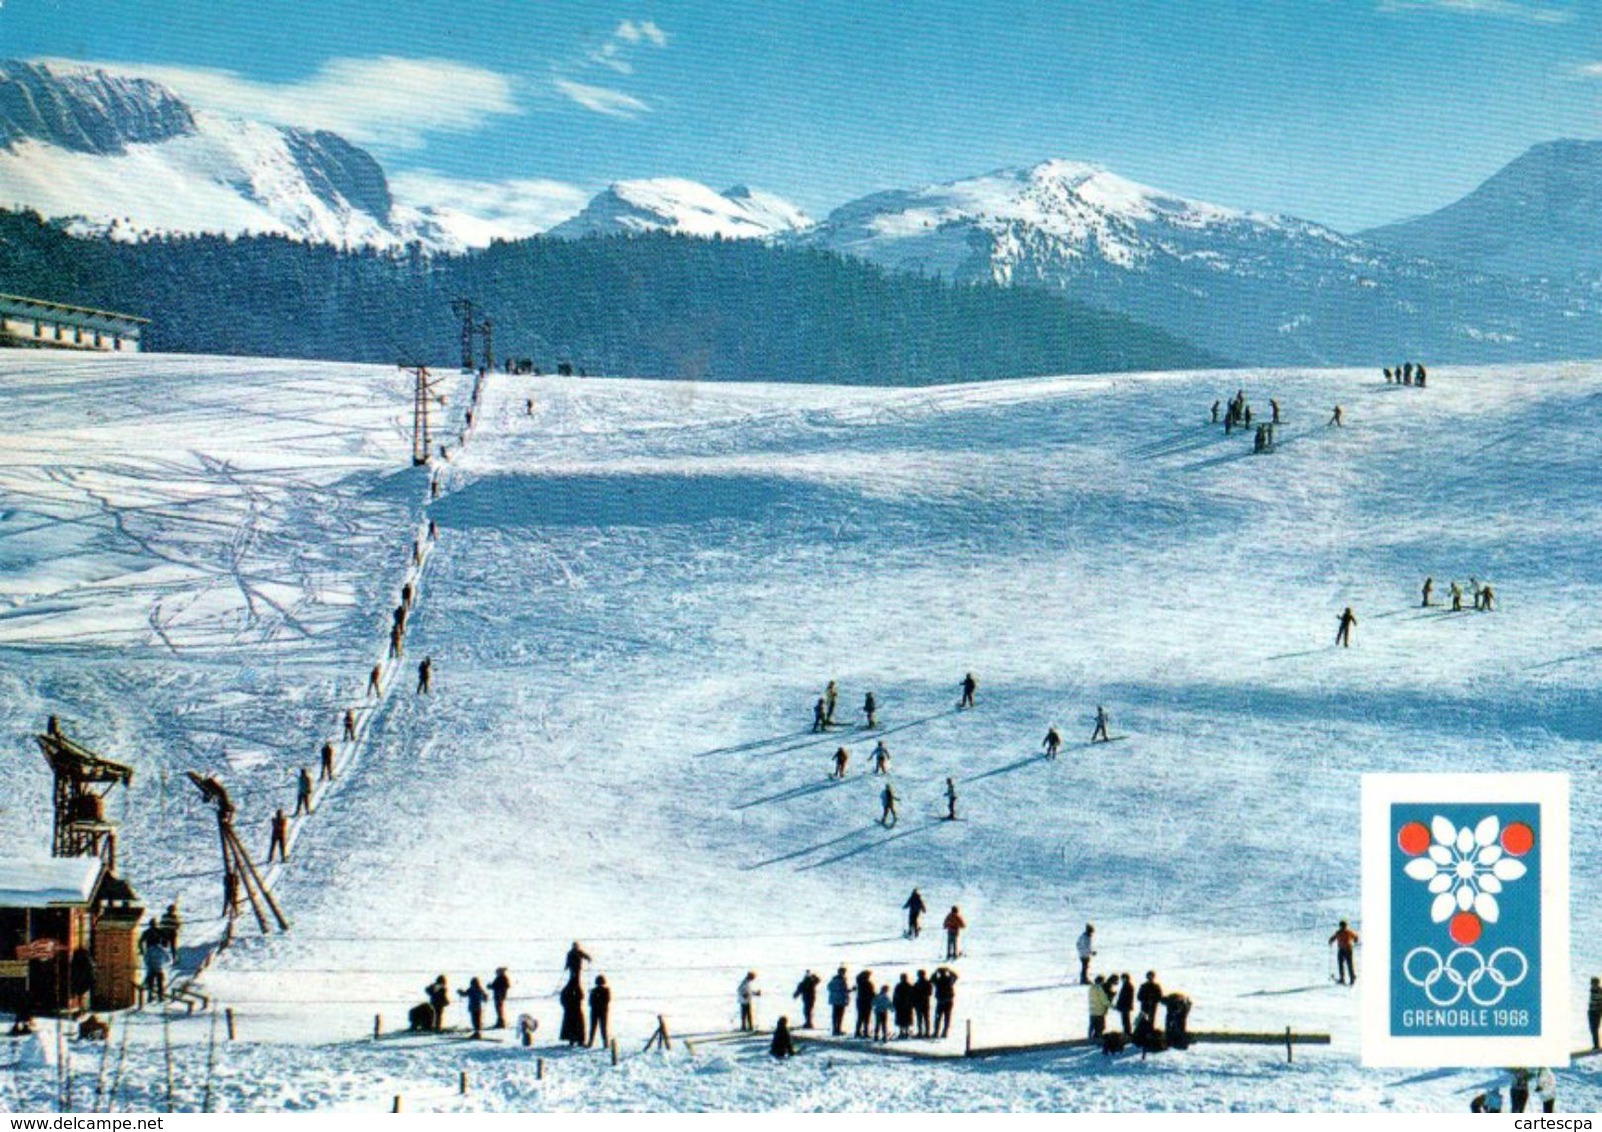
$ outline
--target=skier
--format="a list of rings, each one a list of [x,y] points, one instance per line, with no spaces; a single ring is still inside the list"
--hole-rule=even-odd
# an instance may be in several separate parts
[[[922,1039],[930,1036],[931,1011],[933,992],[933,985],[929,979],[925,970],[920,969],[916,980],[913,985],[914,995],[914,1008],[916,1020],[917,1036]]]
[[[953,778],[949,777],[946,780],[946,795],[948,806],[948,811],[945,820],[952,821],[957,820],[956,806],[957,802],[957,793]]]
[[[874,775],[889,775],[890,754],[886,743],[881,739],[874,748]]]
[[[1463,592],[1461,587],[1454,579],[1450,584],[1449,589],[1449,593],[1451,600],[1451,608],[1453,612],[1461,612]]]
[[[496,1016],[494,1026],[497,1030],[506,1028],[505,1005],[511,986],[506,967],[496,968],[496,976],[490,983],[489,988],[493,996],[493,1002]]]
[[[825,731],[827,727],[826,701],[821,696],[816,702],[814,709],[812,732],[817,733]]]
[[[1424,365],[1420,364],[1416,367],[1415,376],[1415,386],[1421,388],[1425,387],[1426,383],[1426,371]]]
[[[931,1036],[942,1038],[948,1036],[954,1007],[955,985],[958,980],[957,973],[942,965],[931,978],[935,1000],[935,1016]]]
[[[608,1027],[611,993],[604,976],[597,976],[589,993],[590,1025],[586,1046],[593,1046],[598,1031],[603,1047],[607,1046],[610,1040]]]
[[[1088,998],[1089,1020],[1088,1038],[1093,1041],[1098,1040],[1105,1032],[1106,1016],[1111,1006],[1111,998],[1106,988],[1104,977],[1097,975],[1090,988]]]
[[[1096,954],[1094,943],[1094,934],[1095,930],[1093,924],[1087,923],[1084,930],[1076,940],[1076,950],[1081,966],[1079,981],[1081,985],[1090,985],[1089,969],[1091,960]]]
[[[1098,705],[1096,713],[1095,726],[1091,739],[1092,743],[1109,741],[1107,726],[1108,717],[1103,705]]]
[[[471,977],[469,987],[460,996],[466,1001],[472,1028],[472,1039],[482,1039],[483,1011],[488,994],[477,977]]]
[[[1433,578],[1427,576],[1423,585],[1421,607],[1428,608],[1431,604],[1433,589]]]
[[[912,1037],[912,1030],[915,1023],[915,992],[908,973],[903,972],[892,993],[892,1004],[898,1041]]]
[[[858,973],[855,983],[856,1003],[856,1020],[854,1036],[863,1039],[870,1038],[870,1022],[875,991],[869,970],[864,970]]]
[[[841,779],[845,778],[849,757],[849,753],[846,747],[842,746],[837,749],[833,757],[833,770],[829,777],[835,779]]]
[[[431,685],[432,662],[430,657],[425,657],[418,665],[418,680],[416,694],[429,694]]]
[[[1266,434],[1267,436],[1267,430],[1265,425],[1259,424],[1254,435],[1254,453],[1262,453],[1266,451],[1267,447]]]
[[[321,750],[321,763],[319,775],[319,781],[332,781],[334,777],[334,747],[332,742],[325,742]]]
[[[1473,608],[1478,611],[1481,605],[1481,587],[1476,578],[1473,576],[1470,577],[1470,586],[1473,602]]]
[[[1132,1034],[1132,1018],[1135,1001],[1135,987],[1130,973],[1126,972],[1121,975],[1121,980],[1114,1004],[1115,1009],[1119,1012],[1123,1034],[1127,1037]]]
[[[770,1046],[770,1055],[777,1060],[795,1056],[796,1051],[793,1039],[790,1032],[787,1017],[780,1016]]]
[[[1217,424],[1219,420],[1220,401],[1215,399],[1211,407],[1211,423]]]
[[[1338,404],[1334,406],[1332,416],[1326,427],[1343,427],[1343,414],[1342,407]]]
[[[1336,639],[1336,644],[1341,647],[1349,647],[1351,628],[1358,622],[1350,607],[1345,608],[1339,618],[1338,629]]]
[[[532,416],[534,411],[534,403],[532,398],[528,398],[526,401],[526,415]]]
[[[834,725],[834,718],[838,694],[836,681],[832,680],[827,684],[824,696],[825,706],[825,723],[830,726]]]
[[[450,1002],[447,980],[445,974],[440,974],[425,990],[433,1015],[433,1028],[435,1032],[443,1032],[445,1011]]]
[[[308,768],[302,767],[299,771],[298,779],[297,800],[295,813],[297,817],[304,813],[308,814],[312,812],[312,804],[313,782]]]
[[[1341,920],[1335,933],[1330,937],[1328,942],[1336,947],[1337,970],[1338,974],[1337,981],[1340,985],[1355,984],[1354,948],[1359,941],[1358,935],[1350,929],[1346,920]]]
[[[1511,1080],[1509,1091],[1509,1108],[1512,1113],[1523,1113],[1527,1107],[1530,1089],[1531,1071],[1524,1067],[1514,1067],[1509,1070]]]
[[[1165,1009],[1164,1034],[1168,1048],[1184,1050],[1189,1045],[1188,1028],[1188,1017],[1192,1004],[1190,997],[1182,992],[1172,992],[1161,999]]]
[[[389,640],[388,658],[395,659],[401,657],[403,650],[403,631],[401,625],[398,621],[392,627]]]
[[[156,925],[152,924],[141,937],[145,974],[144,989],[146,1001],[163,1001],[165,994],[167,968],[171,965],[173,953]]]
[[[287,831],[288,819],[280,806],[271,819],[271,830],[270,847],[267,861],[270,865],[276,853],[279,860],[287,862]]]
[[[1494,594],[1491,586],[1487,584],[1480,588],[1480,603],[1478,608],[1483,612],[1488,612],[1493,610],[1494,606]]]
[[[832,1026],[831,1030],[832,1036],[844,1036],[843,1023],[846,1010],[850,1002],[851,992],[845,969],[842,965],[827,986],[827,996],[831,1011]]]
[[[584,963],[593,961],[591,957],[582,949],[578,941],[574,941],[564,960],[564,966],[571,978],[576,979],[580,977]]]
[[[872,999],[873,1019],[873,1027],[871,1040],[885,1042],[889,1041],[889,1019],[893,1004],[889,984],[885,984]]]
[[[583,1010],[585,995],[577,973],[571,975],[559,994],[559,999],[563,1012],[559,1038],[571,1048],[582,1046],[586,1038]]]
[[[1142,1016],[1150,1026],[1155,1026],[1155,1011],[1163,996],[1163,991],[1156,979],[1155,971],[1148,971],[1144,982],[1137,992],[1136,998]]]
[[[797,985],[792,997],[799,998],[803,1006],[804,1016],[801,1028],[808,1029],[813,1028],[813,1020],[818,988],[821,982],[820,977],[809,969]]]
[[[410,610],[413,602],[414,594],[414,590],[410,581],[403,584],[401,592],[401,604],[403,609]]]
[[[1542,1112],[1547,1113],[1555,1112],[1556,1091],[1557,1087],[1555,1077],[1550,1067],[1541,1067],[1536,1074],[1536,1092],[1542,1103]]]
[[[1056,760],[1061,744],[1061,736],[1053,724],[1048,729],[1043,744],[1045,756],[1048,760]]]
[[[381,696],[381,665],[375,664],[370,673],[369,682],[367,687],[368,693],[374,696]]]
[[[1383,371],[1385,380],[1387,384],[1392,383],[1392,370],[1386,367]]]
[[[429,542],[435,542],[438,538],[438,531],[437,522],[431,518],[428,525],[427,532],[427,538]]]
[[[1593,1051],[1602,1050],[1602,977],[1594,976],[1590,980],[1587,1014],[1588,1026],[1591,1037]]]
[[[904,938],[918,938],[921,932],[920,923],[921,916],[926,910],[926,905],[918,889],[914,888],[911,894],[902,907],[908,912],[908,923]]]
[[[865,697],[863,708],[867,723],[867,729],[871,730],[876,728],[876,717],[877,703],[873,694],[870,690]]]
[[[965,676],[961,686],[962,694],[959,703],[959,709],[970,708],[974,706],[974,699],[978,681],[970,671]]]
[[[1414,365],[1410,362],[1405,362],[1403,368],[1403,383],[1406,385],[1412,385]]]
[[[1281,422],[1280,407],[1276,399],[1270,399],[1271,413],[1271,423],[1276,425]]]
[[[344,714],[343,727],[343,739],[347,742],[353,742],[356,738],[356,728],[353,710],[347,709]]]
[[[960,913],[960,909],[954,905],[943,921],[943,926],[946,932],[947,940],[947,948],[946,957],[948,961],[957,959],[961,957],[960,942],[960,933],[965,929],[966,924]]]
[[[886,828],[892,828],[898,820],[896,805],[898,799],[893,790],[893,785],[887,781],[881,793],[881,802],[884,809],[878,822]]]
[[[737,1000],[739,1007],[740,1022],[739,1027],[742,1031],[750,1032],[756,1029],[754,1018],[754,999],[762,994],[756,983],[757,977],[756,972],[750,970],[737,986]]]

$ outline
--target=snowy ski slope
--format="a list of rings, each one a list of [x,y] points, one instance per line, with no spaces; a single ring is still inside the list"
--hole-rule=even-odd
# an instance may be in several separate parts
[[[1358,1069],[1355,998],[1329,980],[1328,934],[1357,910],[1357,781],[1363,770],[1560,769],[1574,774],[1574,1047],[1584,1044],[1583,976],[1599,970],[1597,844],[1602,503],[1596,460],[1602,365],[1432,370],[1430,389],[1385,386],[1375,371],[1285,371],[1080,377],[908,390],[491,377],[472,441],[441,468],[440,536],[406,651],[436,661],[434,696],[396,687],[368,724],[351,770],[301,830],[277,890],[296,926],[286,937],[241,942],[203,976],[206,991],[234,1007],[248,1039],[223,1057],[224,1104],[374,1107],[405,1091],[418,1107],[1460,1108],[1486,1073],[1411,1075]],[[0,778],[0,839],[44,849],[47,776],[27,737],[53,711],[85,742],[136,765],[120,858],[152,906],[178,895],[199,932],[217,904],[212,825],[180,771],[217,771],[241,799],[240,828],[265,854],[267,823],[378,659],[426,494],[426,474],[410,470],[406,379],[383,368],[209,358],[85,359],[7,352],[0,364],[13,407],[0,438],[0,701],[14,771]],[[799,1012],[789,993],[803,970],[870,967],[883,979],[940,962],[939,918],[956,903],[969,923],[956,1016],[983,1046],[1083,1035],[1084,993],[1068,983],[1074,935],[1096,922],[1100,971],[1147,971],[1196,999],[1193,1028],[1333,1032],[1288,1068],[1271,1047],[1212,1047],[1117,1064],[1079,1053],[943,1066],[838,1053],[776,1068],[756,1046],[712,1042],[693,1062],[553,1057],[545,1082],[512,1045],[362,1044],[378,1012],[392,1029],[439,971],[455,985],[509,966],[515,1002],[554,1041],[561,954],[579,938],[614,988],[613,1029],[637,1050],[662,1012],[680,1034],[728,1030],[739,976],[756,969],[766,990],[758,1020]],[[902,818],[883,830],[867,731],[809,734],[811,703],[834,677],[845,723],[874,691]],[[1260,419],[1275,396],[1286,415],[1274,455],[1205,423],[1210,404],[1244,386]],[[1417,607],[1423,577],[1492,582],[1498,611],[1455,615]],[[1560,1073],[1563,1108],[1602,1104],[1594,1062]],[[902,940],[900,904],[917,884],[933,909],[921,940]],[[136,1025],[132,1064],[159,1057],[159,1025]],[[1334,650],[1335,616],[1349,604],[1360,618],[1351,650]],[[464,1101],[442,1088],[462,1063],[487,1084]],[[1087,745],[1097,703],[1106,704],[1118,743]],[[941,822],[945,777],[956,779],[962,822]],[[980,680],[975,710],[954,710],[966,670]],[[853,754],[845,782],[824,778],[840,743]],[[1059,761],[1039,758],[1051,723],[1066,739]],[[204,1044],[206,1021],[179,1019],[175,1037]]]

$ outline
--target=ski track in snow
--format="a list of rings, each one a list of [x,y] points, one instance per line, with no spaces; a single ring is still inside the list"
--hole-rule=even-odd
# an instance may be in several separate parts
[[[1594,460],[1602,366],[1433,367],[1431,388],[1388,387],[1369,371],[1153,374],[887,390],[490,377],[472,443],[441,465],[440,534],[396,679],[423,653],[436,659],[434,696],[399,687],[364,727],[362,760],[298,834],[276,889],[295,926],[286,937],[244,938],[201,977],[245,1031],[220,1064],[218,1104],[233,1108],[378,1107],[402,1092],[410,1108],[1462,1108],[1487,1074],[1360,1070],[1354,999],[1330,983],[1325,940],[1337,918],[1356,915],[1356,783],[1363,770],[1560,769],[1574,773],[1575,1047],[1584,1037],[1583,977],[1602,966],[1594,923],[1602,872],[1586,865],[1598,828],[1598,548],[1602,511]],[[0,430],[0,709],[19,769],[0,780],[0,839],[45,851],[48,775],[27,737],[53,712],[86,744],[135,765],[133,789],[112,799],[124,869],[153,908],[179,896],[195,933],[212,930],[218,897],[211,820],[181,771],[219,772],[240,804],[240,833],[264,854],[268,822],[379,658],[427,488],[409,464],[408,378],[380,366],[161,356],[95,359],[3,352],[14,411]],[[614,988],[613,1029],[636,1051],[662,1012],[679,1034],[727,1030],[741,974],[762,975],[761,1023],[797,1009],[788,993],[803,970],[869,966],[883,979],[940,962],[939,920],[954,902],[969,922],[954,1034],[971,1017],[980,1046],[1082,1035],[1084,994],[1068,983],[1074,935],[1095,920],[1103,970],[1157,973],[1196,999],[1193,1027],[1333,1032],[1287,1067],[1271,1047],[1203,1047],[1138,1063],[1071,1053],[942,1066],[815,1047],[789,1067],[737,1043],[611,1067],[556,1051],[543,1083],[520,1048],[361,1042],[378,1012],[393,1029],[439,971],[456,985],[510,967],[514,1002],[554,1038],[561,953],[580,938]],[[1277,454],[1205,424],[1208,405],[1244,385],[1261,417],[1273,395],[1286,410]],[[1489,616],[1417,607],[1423,576],[1495,584],[1501,608]],[[130,1096],[156,1088],[161,1029],[146,1015],[130,1044]],[[902,820],[881,829],[871,748],[887,741]],[[1565,1109],[1602,1104],[1594,1062],[1560,1073]],[[830,677],[841,681],[837,731],[811,735],[810,705]],[[899,904],[916,884],[932,906],[921,940],[901,939]],[[54,1072],[0,1084],[0,1108],[49,1097]],[[206,1018],[173,1019],[186,1063],[203,1067]],[[1360,617],[1350,651],[1332,648],[1337,613],[1349,603]],[[1087,744],[1098,702],[1123,742]],[[940,822],[946,776],[957,779],[961,823]],[[966,670],[981,681],[975,710],[954,710]],[[857,728],[868,689],[881,703],[878,733]],[[845,782],[824,779],[839,744],[853,754]],[[1066,740],[1056,763],[1039,756],[1050,723]],[[478,1083],[467,1099],[453,1096],[458,1065]],[[1338,401],[1348,427],[1323,426]]]

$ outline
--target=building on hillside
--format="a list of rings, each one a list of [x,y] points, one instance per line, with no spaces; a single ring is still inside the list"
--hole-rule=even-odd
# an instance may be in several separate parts
[[[23,1015],[73,1013],[89,1008],[123,1009],[135,1003],[137,970],[135,930],[143,911],[130,887],[111,875],[105,861],[98,857],[0,858],[0,1010]]]
[[[54,348],[95,352],[139,352],[143,329],[150,321],[136,316],[15,295],[0,293],[0,346]]]

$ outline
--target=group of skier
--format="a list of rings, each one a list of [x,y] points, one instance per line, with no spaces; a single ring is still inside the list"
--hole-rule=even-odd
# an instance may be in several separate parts
[[[467,1007],[473,1040],[482,1038],[485,1027],[485,1006],[493,1004],[495,1018],[490,1028],[501,1029],[507,1026],[505,1009],[511,986],[506,967],[499,967],[487,988],[477,976],[471,977],[466,988],[458,993],[458,998]],[[452,1001],[447,975],[441,974],[424,989],[425,1002],[412,1010],[412,1028],[441,1032],[445,1030],[446,1010]]]
[[[904,971],[897,982],[876,984],[871,970],[863,969],[852,981],[845,966],[840,967],[824,988],[831,1015],[831,1035],[844,1038],[847,1012],[855,1002],[855,1024],[852,1037],[883,1042],[891,1040],[892,1025],[897,1039],[918,1038],[942,1038],[949,1035],[958,973],[943,965],[931,973],[920,968],[915,979]],[[804,1017],[803,1028],[812,1028],[821,978],[809,969],[792,995],[801,1001]]]
[[[609,1019],[611,992],[604,975],[596,975],[587,996],[582,984],[583,965],[594,962],[578,941],[574,941],[564,960],[566,980],[558,996],[562,1011],[562,1019],[558,1038],[571,1048],[593,1046],[598,1035],[603,1046],[610,1042]],[[586,1033],[584,1010],[587,1002],[590,1011],[588,1032]]]
[[[1394,368],[1385,368],[1383,372],[1386,383],[1391,384],[1425,387],[1427,376],[1425,367],[1422,363],[1405,362]]]
[[[1489,612],[1494,610],[1496,594],[1488,583],[1483,584],[1471,575],[1469,582],[1474,611]],[[1462,586],[1454,579],[1449,583],[1448,592],[1449,607],[1452,612],[1462,612],[1464,592]],[[1426,577],[1422,587],[1421,607],[1428,608],[1433,606],[1434,583],[1432,577]]]

